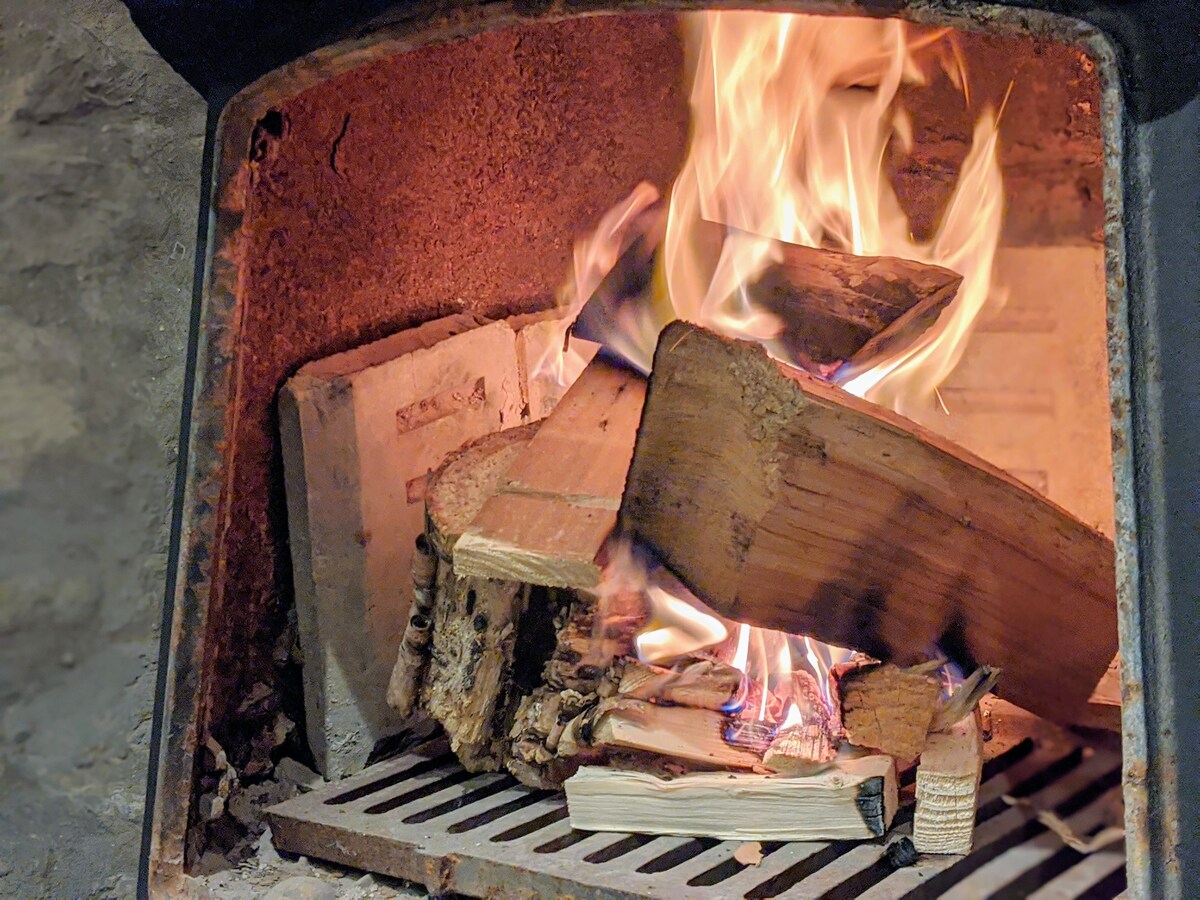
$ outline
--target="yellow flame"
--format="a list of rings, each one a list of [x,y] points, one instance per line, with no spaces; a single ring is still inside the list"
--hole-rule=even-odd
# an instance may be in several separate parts
[[[650,587],[645,591],[651,610],[650,627],[636,636],[635,643],[639,657],[645,661],[654,663],[684,656],[715,645],[726,639],[728,631],[721,619],[658,587]]]
[[[784,355],[769,343],[780,327],[771,315],[751,305],[744,291],[778,255],[779,241],[866,255],[890,255],[941,265],[965,277],[958,296],[934,327],[915,345],[866,372],[847,373],[846,389],[902,412],[926,401],[959,361],[977,316],[988,300],[994,251],[1000,235],[1003,193],[997,154],[997,117],[985,111],[975,129],[973,144],[937,233],[929,242],[916,241],[882,165],[891,139],[911,144],[911,124],[896,100],[902,83],[922,81],[913,48],[941,36],[914,38],[900,21],[719,10],[689,16],[689,44],[695,55],[695,76],[691,98],[693,139],[682,171],[673,188],[664,251],[668,289],[676,315],[736,336],[768,342],[768,350]],[[965,93],[966,83],[961,56],[953,44],[946,69]],[[711,260],[712,223],[723,224],[725,235],[714,264]]]
[[[942,266],[964,277],[956,298],[921,338],[863,369],[842,368],[833,376],[847,391],[910,414],[933,401],[938,387],[957,365],[984,305],[1002,300],[992,289],[992,268],[1002,222],[1003,192],[998,155],[998,115],[986,109],[976,123],[972,144],[938,228],[929,241],[917,241],[883,166],[891,142],[909,152],[913,143],[913,122],[898,101],[901,86],[924,80],[914,54],[946,41],[948,32],[915,35],[899,21],[741,11],[712,11],[685,15],[690,65],[694,73],[691,97],[692,135],[688,156],[670,192],[667,223],[653,296],[604,339],[608,346],[648,372],[658,332],[670,320],[681,317],[731,336],[760,341],[776,358],[793,363],[778,336],[784,323],[751,300],[747,290],[782,253],[781,242],[861,254],[894,256]],[[794,725],[804,712],[780,683],[795,665],[816,677],[823,703],[832,711],[831,669],[850,652],[814,641],[738,624],[734,641],[726,638],[733,625],[711,614],[681,586],[646,592],[653,625],[637,639],[640,653],[681,655],[707,646],[745,673],[747,684],[759,690],[748,716]],[[659,198],[655,188],[643,184],[604,217],[593,235],[576,247],[574,276],[564,301],[574,312],[580,309],[620,254],[633,220]],[[957,46],[949,42],[939,61],[969,105],[966,69]]]
[[[804,724],[804,716],[798,705],[793,701],[788,704],[787,711],[779,726],[780,730]]]
[[[830,248],[860,255],[895,256],[943,266],[964,276],[958,296],[921,339],[866,370],[841,370],[834,378],[851,392],[905,413],[930,403],[937,388],[958,363],[979,315],[989,300],[994,255],[1002,222],[1003,191],[997,151],[997,115],[986,109],[976,124],[972,145],[935,235],[928,241],[917,241],[883,166],[889,143],[911,148],[912,122],[898,100],[901,84],[923,82],[913,53],[943,42],[942,67],[967,100],[967,81],[961,53],[945,32],[915,35],[900,21],[742,11],[711,11],[685,15],[687,43],[694,75],[691,97],[692,138],[688,156],[671,190],[666,234],[661,252],[662,294],[646,305],[638,322],[626,318],[604,342],[647,372],[659,329],[675,317],[689,320],[731,336],[760,341],[782,361],[796,363],[778,341],[783,326],[775,314],[754,304],[746,291],[782,253],[780,242]],[[578,310],[615,259],[631,219],[657,199],[657,191],[644,183],[604,218],[596,232],[577,247],[575,274],[567,303]]]

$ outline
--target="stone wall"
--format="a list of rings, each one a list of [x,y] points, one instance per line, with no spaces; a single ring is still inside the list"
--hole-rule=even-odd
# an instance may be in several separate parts
[[[205,106],[201,98],[148,47],[118,0],[0,0],[0,897],[133,897],[138,858],[188,313],[190,304]]]

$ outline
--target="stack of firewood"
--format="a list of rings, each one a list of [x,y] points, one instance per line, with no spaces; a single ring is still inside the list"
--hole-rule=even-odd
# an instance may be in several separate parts
[[[810,325],[785,336],[808,373],[772,362],[761,348],[676,322],[661,332],[650,380],[601,358],[593,361],[543,421],[482,435],[449,456],[421,486],[426,523],[412,556],[412,599],[387,700],[404,717],[421,709],[441,723],[461,761],[471,771],[506,769],[527,785],[567,789],[572,822],[580,828],[769,839],[866,838],[884,833],[897,805],[896,764],[918,760],[915,843],[929,853],[969,850],[983,746],[973,711],[1002,668],[1005,699],[1052,720],[1075,721],[1116,650],[1112,543],[1001,471],[897,416],[847,394],[820,378],[841,360],[863,366],[930,324],[953,296],[958,276],[928,266],[795,249],[755,287],[764,303]],[[615,532],[647,550],[721,617],[857,649],[861,656],[835,670],[833,707],[756,741],[730,740],[744,674],[703,650],[656,665],[637,658],[635,639],[649,621],[644,595],[600,590],[607,542]],[[938,675],[945,655],[969,676],[953,690]]]

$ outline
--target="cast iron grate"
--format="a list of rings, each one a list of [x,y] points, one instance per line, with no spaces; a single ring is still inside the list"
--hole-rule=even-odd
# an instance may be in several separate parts
[[[1120,840],[1088,856],[1069,849],[1025,808],[1011,806],[1000,798],[1006,794],[1029,798],[1038,809],[1052,809],[1082,836],[1099,831],[1120,791],[1120,757],[1111,750],[1043,745],[1026,738],[985,763],[974,851],[967,857],[926,858],[914,866],[896,869],[888,861],[886,845],[911,832],[912,802],[902,807],[886,840],[877,842],[765,842],[758,866],[744,866],[733,857],[738,841],[583,832],[571,829],[562,793],[526,788],[504,773],[469,775],[440,741],[375,765],[359,775],[281,804],[268,811],[277,848],[424,884],[432,894],[459,893],[476,896],[611,898],[669,897],[822,898],[985,898],[1112,898],[1125,891],[1125,850]]]

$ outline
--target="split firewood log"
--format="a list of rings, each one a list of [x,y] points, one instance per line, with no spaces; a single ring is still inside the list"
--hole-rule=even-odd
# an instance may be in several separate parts
[[[677,706],[668,706],[626,698],[614,698],[601,701],[568,725],[560,741],[560,752],[572,756],[581,749],[615,749],[632,750],[717,768],[736,769],[762,769],[762,760],[759,754],[730,743],[727,739],[728,717],[718,711]]]
[[[726,710],[733,704],[742,689],[744,676],[741,671],[727,664],[710,659],[694,659],[683,661],[670,668],[648,664],[626,657],[615,664],[610,676],[617,681],[616,694],[629,699],[649,700],[701,709]]]
[[[929,647],[939,646],[965,671],[984,663],[1004,669],[1003,697],[1043,717],[1068,722],[1077,714],[1117,649],[1113,542],[995,467],[901,417],[769,359],[759,345],[725,339],[680,321],[663,330],[619,517],[623,531],[646,546],[714,611],[734,620],[820,638],[902,666],[923,660]]]
[[[836,840],[862,840],[881,837],[890,826],[898,805],[898,788],[894,761],[888,756],[878,755],[837,761],[825,771],[811,776],[783,776],[736,772],[692,772],[668,778],[614,768],[590,766],[581,768],[565,785],[571,825],[574,829],[708,837],[726,840],[799,841]]]
[[[492,495],[455,545],[455,568],[463,574],[558,587],[593,588],[600,582],[601,568],[596,558],[614,526],[645,393],[644,378],[599,359],[593,361],[562,399],[525,450],[513,462]]]
[[[941,698],[942,686],[928,665],[904,669],[888,663],[847,663],[834,668],[834,678],[841,705],[841,723],[848,741],[854,745],[875,749],[903,760],[915,760],[922,751]]]
[[[775,241],[773,246],[780,260],[769,265],[747,289],[747,296],[756,306],[777,316],[783,328],[778,340],[798,363],[813,372],[844,362],[857,369],[909,343],[933,324],[955,296],[963,278],[950,270],[910,260],[891,257],[866,257]],[[657,248],[666,226],[662,206],[650,208],[634,239],[580,311],[571,333],[596,341],[611,341],[616,335],[621,342],[601,351],[618,356],[641,372],[649,372],[655,332],[668,323],[664,320],[643,328],[641,333],[633,336],[622,323],[654,316],[656,284]],[[703,237],[715,258],[721,253],[722,227],[711,222]]]
[[[872,359],[908,342],[933,323],[958,292],[962,277],[941,267],[893,257],[866,257],[778,242],[782,260],[766,269],[763,275],[746,290],[750,300],[778,315],[786,328],[780,338],[796,360],[810,370],[844,361]]]
[[[983,755],[979,724],[972,714],[955,724],[949,731],[930,735],[916,772],[916,804],[913,825],[913,842],[917,852],[938,854],[966,854],[970,852],[973,840]]]
[[[773,739],[763,758],[764,767],[774,771],[790,775],[804,775],[813,774],[827,768],[837,756],[827,724],[820,722],[811,722],[804,724],[786,727]]]

